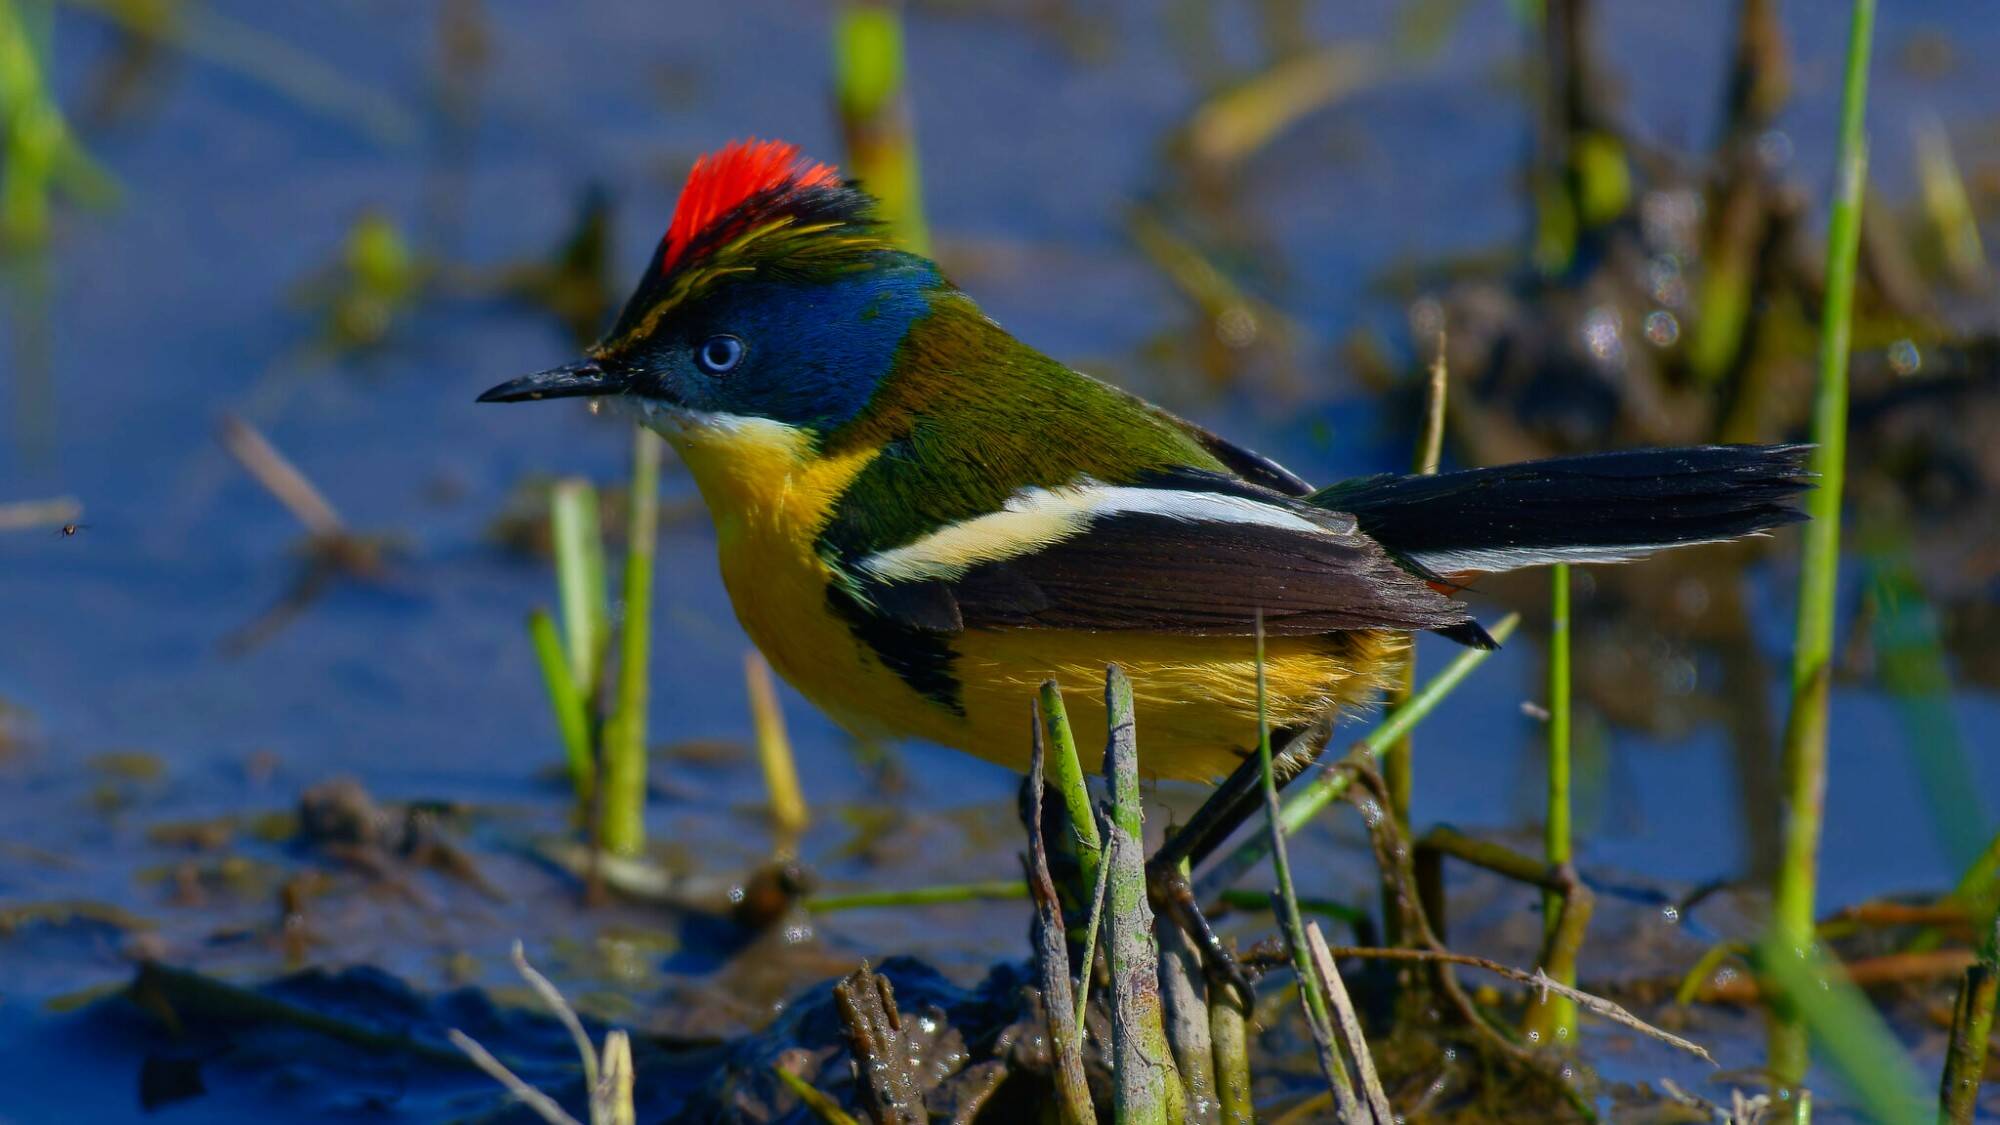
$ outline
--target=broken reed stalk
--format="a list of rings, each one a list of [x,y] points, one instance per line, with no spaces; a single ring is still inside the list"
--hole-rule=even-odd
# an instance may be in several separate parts
[[[920,170],[907,91],[903,24],[898,0],[849,0],[840,6],[833,27],[836,103],[850,169],[865,188],[880,201],[881,211],[895,240],[911,253],[930,255],[930,239],[923,212]]]
[[[1272,893],[1273,907],[1281,923],[1281,931],[1294,969],[1308,1026],[1314,1039],[1321,1068],[1338,1103],[1342,1122],[1360,1122],[1360,1106],[1337,1045],[1324,983],[1319,981],[1298,908],[1280,814],[1269,729],[1263,617],[1260,610],[1255,619],[1255,682],[1258,722],[1258,752],[1271,858],[1277,886]]]
[[[1476,668],[1492,654],[1487,650],[1468,649],[1457,657],[1402,706],[1389,713],[1376,728],[1356,743],[1356,749],[1379,759],[1387,748],[1422,721]],[[1280,825],[1285,835],[1292,835],[1345,793],[1352,783],[1351,773],[1336,766],[1323,769],[1309,781],[1296,782],[1280,808]],[[1254,834],[1213,866],[1199,881],[1198,895],[1205,900],[1212,899],[1232,885],[1269,854],[1269,840],[1264,834]],[[1519,613],[1510,613],[1489,631],[1496,643],[1508,640],[1520,623]]]
[[[1958,1125],[1970,1125],[1976,1118],[1978,1095],[1986,1073],[1990,1038],[1994,1029],[1996,998],[2000,998],[2000,924],[1996,924],[1984,943],[1980,960],[1965,970],[1954,1005],[1951,1035],[1939,1090],[1940,1121]]]
[[[1552,566],[1551,619],[1548,656],[1547,791],[1545,819],[1545,859],[1552,870],[1567,871],[1572,861],[1571,818],[1571,665],[1570,571],[1567,563]],[[1569,1041],[1576,1021],[1575,1005],[1566,998],[1552,993],[1530,1007],[1527,1029],[1532,1042],[1551,1044]],[[1576,924],[1570,896],[1555,890],[1543,891],[1544,947],[1552,952],[1558,948],[1559,926]],[[1545,965],[1562,984],[1575,985],[1575,963],[1572,955],[1560,967],[1545,957]]]
[[[1358,1016],[1319,925],[1315,922],[1307,925],[1306,934],[1313,962],[1325,987],[1337,1021],[1335,1026],[1339,1033],[1343,1047],[1353,1061],[1362,1090],[1377,1125],[1396,1125],[1397,1118],[1382,1085]]]
[[[615,710],[606,725],[602,750],[602,840],[604,848],[615,855],[632,856],[643,850],[647,760],[646,749],[651,610],[658,513],[658,484],[664,448],[661,439],[643,427],[633,426],[633,475],[630,487],[627,552],[624,576],[624,615],[619,636],[619,663]]]
[[[1426,388],[1424,422],[1413,461],[1413,471],[1421,476],[1437,473],[1441,460],[1447,401],[1448,375],[1445,329],[1440,326]],[[1392,811],[1400,828],[1407,834],[1410,826],[1410,808],[1414,783],[1411,739],[1407,733],[1390,746],[1383,759],[1383,770],[1392,799]],[[1412,639],[1399,681],[1388,693],[1386,703],[1391,710],[1401,707],[1417,689],[1416,645]]]
[[[1062,1125],[1095,1125],[1096,1117],[1082,1058],[1083,1035],[1076,1008],[1061,902],[1049,870],[1043,820],[1046,742],[1040,708],[1031,705],[1031,767],[1028,782],[1030,797],[1025,816],[1031,851],[1023,861],[1036,912],[1031,927],[1052,1056],[1056,1064],[1056,1108]],[[1086,980],[1092,967],[1086,962],[1083,969]]]
[[[1107,669],[1105,691],[1108,730],[1103,769],[1112,795],[1106,861],[1110,866],[1104,923],[1112,986],[1113,1075],[1115,1088],[1114,1119],[1122,1125],[1173,1125],[1185,1117],[1183,1090],[1163,1027],[1157,957],[1145,870],[1142,804],[1138,786],[1138,762],[1131,685],[1123,671],[1115,665]]]
[[[848,1039],[860,1105],[876,1125],[927,1125],[928,1119],[923,1092],[903,1031],[890,980],[873,973],[866,963],[834,986],[835,1001]]]
[[[1784,736],[1786,811],[1783,858],[1778,874],[1769,946],[1784,957],[1806,959],[1814,946],[1817,867],[1826,780],[1826,749],[1848,406],[1848,372],[1852,310],[1867,160],[1864,126],[1868,72],[1875,8],[1874,0],[1853,0],[1841,109],[1836,190],[1828,226],[1825,295],[1821,313],[1818,378],[1811,425],[1816,486],[1804,501],[1811,519],[1804,531],[1791,687],[1792,705]],[[1781,1086],[1798,1086],[1805,1076],[1809,1062],[1805,1026],[1797,1013],[1778,1008],[1772,1012],[1767,1066]],[[1804,972],[1800,964],[1786,964],[1786,972]]]
[[[753,650],[745,654],[745,676],[757,752],[769,799],[769,813],[781,839],[780,851],[790,851],[792,843],[809,826],[810,814],[802,790],[772,675],[762,656]]]

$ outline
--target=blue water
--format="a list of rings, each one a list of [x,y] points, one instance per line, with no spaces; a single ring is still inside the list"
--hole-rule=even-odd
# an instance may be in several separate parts
[[[305,784],[347,773],[384,799],[447,798],[559,828],[564,798],[543,777],[558,751],[521,620],[554,595],[547,567],[496,548],[484,532],[508,491],[531,473],[623,477],[626,432],[579,409],[473,406],[485,386],[568,358],[573,347],[546,316],[469,296],[426,302],[368,357],[309,356],[314,324],[289,296],[371,209],[425,236],[425,201],[446,197],[458,212],[453,259],[490,266],[543,254],[564,232],[583,187],[601,182],[618,202],[615,277],[632,277],[664,222],[690,155],[741,134],[783,136],[832,158],[824,15],[794,4],[487,4],[491,53],[457,167],[434,98],[439,47],[434,7],[219,3],[212,10],[302,50],[416,122],[416,140],[400,145],[204,57],[166,53],[128,116],[84,136],[123,190],[113,209],[58,211],[45,306],[11,283],[0,363],[0,502],[69,493],[87,505],[82,533],[0,533],[0,702],[21,715],[0,761],[0,905],[89,898],[151,917],[169,959],[252,974],[278,966],[275,952],[215,942],[214,929],[270,921],[267,897],[175,908],[151,870],[172,859],[145,838],[154,824],[288,807]],[[930,216],[948,264],[994,316],[1035,345],[1128,382],[1322,480],[1400,465],[1407,447],[1333,355],[1348,330],[1370,324],[1401,338],[1402,311],[1370,284],[1386,267],[1520,242],[1527,214],[1515,189],[1527,122],[1513,80],[1524,39],[1500,3],[1473,7],[1434,58],[1397,60],[1389,77],[1294,126],[1244,169],[1235,202],[1268,250],[1259,290],[1303,327],[1302,390],[1207,397],[1190,374],[1159,371],[1140,349],[1188,312],[1124,234],[1122,208],[1162,187],[1165,140],[1202,91],[1193,63],[1149,4],[1084,11],[1085,43],[1006,12],[923,6],[910,20],[911,67]],[[880,799],[837,729],[789,692],[784,707],[819,822],[804,851],[834,883],[902,886],[1015,873],[1011,773],[934,747],[902,748],[907,819],[877,863],[836,854],[851,834],[840,813]],[[1674,737],[1615,734],[1604,785],[1614,809],[1581,846],[1585,865],[1681,887],[1739,874],[1745,863],[1729,744],[1719,723],[1698,720]],[[1947,884],[1956,873],[1933,839],[1885,697],[1860,683],[1837,690],[1823,895],[1830,904]],[[1493,659],[1423,730],[1417,816],[1479,830],[1531,826],[1538,803],[1537,730],[1518,705],[1538,695],[1536,646],[1519,641]],[[653,712],[656,741],[748,738],[737,628],[717,578],[705,519],[672,524],[660,554]],[[1997,109],[1976,62],[2000,52],[2000,23],[1971,1],[1884,12],[1873,106],[1880,188],[1908,198],[1907,125],[1920,110],[1972,131]],[[382,582],[340,582],[250,655],[226,654],[222,641],[282,598],[298,577],[300,528],[221,453],[213,434],[223,411],[244,412],[319,485],[353,528],[399,541]],[[1726,4],[1610,5],[1601,25],[1635,118],[1670,141],[1704,137],[1717,107]],[[482,980],[503,979],[500,954],[516,932],[544,951],[599,924],[561,911],[562,883],[524,863],[507,871],[518,895],[475,920],[352,932],[314,959],[384,964],[420,983],[444,984],[443,951],[469,950]],[[726,767],[669,766],[676,794],[653,802],[652,832],[711,871],[761,859],[758,776],[746,758]],[[962,973],[1021,952],[1020,910],[1012,905],[911,916],[841,915],[821,924],[829,958],[916,951]],[[125,936],[32,940],[0,935],[0,1043],[36,1042],[45,999],[126,980]],[[1805,183],[1825,188],[1844,22],[1831,7],[1788,12],[1797,69],[1788,129]],[[53,74],[66,103],[90,89],[117,41],[95,18],[65,8],[57,17]],[[1969,692],[1953,701],[1984,792],[2000,794],[1996,699]],[[1751,573],[1758,639],[1776,673],[1789,635],[1789,570]],[[19,348],[24,323],[47,327],[54,411],[22,422],[30,386]],[[1319,34],[1385,41],[1398,6],[1375,2],[1312,13]],[[1370,894],[1366,856],[1347,847],[1308,853],[1309,879],[1359,900]],[[1896,60],[1917,33],[1942,32],[1960,61],[1941,78],[1920,78]],[[1210,46],[1228,66],[1257,57],[1247,14],[1228,5]],[[113,750],[156,755],[160,778],[121,782],[89,764]],[[700,985],[646,978],[647,1005]],[[670,465],[666,493],[692,496]]]

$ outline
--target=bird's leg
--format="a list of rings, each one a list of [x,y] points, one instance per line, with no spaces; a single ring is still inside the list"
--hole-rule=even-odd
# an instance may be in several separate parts
[[[1213,930],[1194,895],[1187,872],[1207,857],[1255,812],[1261,802],[1262,768],[1259,756],[1248,756],[1196,811],[1187,823],[1176,828],[1147,865],[1149,895],[1156,909],[1167,912],[1202,953],[1203,965],[1213,984],[1226,984],[1233,989],[1246,1012],[1251,1004],[1251,981]],[[1331,727],[1324,722],[1280,734],[1282,746],[1272,757],[1272,773],[1275,786],[1281,790],[1316,761],[1329,741]]]

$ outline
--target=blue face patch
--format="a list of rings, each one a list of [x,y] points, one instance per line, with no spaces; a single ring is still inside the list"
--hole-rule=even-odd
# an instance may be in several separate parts
[[[876,266],[822,281],[743,280],[725,284],[695,305],[667,316],[654,336],[621,358],[635,370],[633,393],[698,410],[760,416],[824,434],[856,416],[869,401],[913,322],[930,311],[929,294],[943,284],[930,262],[895,254]]]

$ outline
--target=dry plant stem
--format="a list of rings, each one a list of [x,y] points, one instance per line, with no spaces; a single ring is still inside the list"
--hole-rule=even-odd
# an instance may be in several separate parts
[[[346,525],[326,498],[299,469],[280,453],[255,427],[234,415],[223,415],[218,437],[226,451],[300,522],[314,539],[331,540],[346,537],[349,533]]]
[[[476,1066],[506,1088],[510,1094],[527,1106],[550,1125],[582,1125],[551,1098],[541,1092],[516,1075],[475,1040],[456,1028],[447,1030],[447,1038],[471,1059]]]
[[[1875,0],[1854,0],[1848,42],[1839,134],[1838,182],[1827,234],[1826,296],[1821,309],[1819,368],[1811,430],[1816,487],[1805,499],[1811,522],[1805,526],[1791,685],[1793,705],[1785,730],[1786,821],[1784,854],[1776,887],[1771,939],[1774,947],[1802,957],[1814,944],[1816,881],[1826,779],[1827,714],[1833,642],[1848,406],[1848,366],[1853,296],[1867,165],[1864,117]],[[1793,1087],[1804,1080],[1808,1062],[1805,1029],[1795,1012],[1774,1011],[1768,1053],[1769,1068],[1779,1083]]]
[[[1530,972],[1485,958],[1435,949],[1408,949],[1349,947],[1331,947],[1329,952],[1334,957],[1460,965],[1480,969],[1543,990],[1560,993],[1575,1002],[1579,1007],[1641,1034],[1684,1051],[1713,1065],[1719,1065],[1705,1047],[1647,1023],[1613,1001],[1561,984],[1540,971]]]
[[[597,1085],[599,1074],[595,1049],[575,1012],[553,983],[531,965],[526,958],[523,944],[517,939],[510,950],[510,959],[517,972],[570,1035],[582,1062],[586,1086],[593,1088]]]
[[[1364,1094],[1377,1125],[1396,1125],[1397,1118],[1383,1088],[1357,1014],[1319,925],[1315,922],[1306,926],[1306,937],[1314,963],[1337,1018],[1336,1026],[1347,1054],[1353,1061]]]
[[[1138,785],[1138,762],[1131,687],[1123,671],[1114,665],[1107,670],[1105,692],[1108,730],[1104,766],[1111,793],[1107,861],[1110,866],[1105,920],[1112,987],[1113,1069],[1115,1081],[1114,1119],[1124,1125],[1172,1125],[1185,1116],[1183,1092],[1161,1020],[1157,952],[1145,873],[1142,808]]]
[[[1210,989],[1208,999],[1211,1040],[1214,1054],[1215,1091],[1218,1102],[1218,1119],[1221,1125],[1252,1125],[1255,1119],[1248,1055],[1248,1034],[1246,1016],[1227,989]]]
[[[605,730],[600,792],[602,845],[612,854],[637,855],[644,847],[644,814],[647,759],[646,750],[651,610],[658,511],[658,483],[664,445],[659,437],[635,425],[627,552],[624,576],[624,618],[621,629],[616,708]]]
[[[905,1044],[891,984],[887,979],[876,975],[865,964],[833,987],[853,1059],[861,1104],[877,1125],[926,1125],[928,1118],[922,1093]]]
[[[810,819],[770,669],[761,656],[754,650],[745,654],[745,675],[759,761],[765,779],[771,817],[781,837],[787,841],[795,840],[808,827]]]
[[[1337,1040],[1325,990],[1311,961],[1311,954],[1295,904],[1279,890],[1271,894],[1273,908],[1281,923],[1281,931],[1286,937],[1287,953],[1293,957],[1301,1012],[1311,1033],[1321,1070],[1338,1109],[1338,1119],[1345,1125],[1367,1125],[1371,1117],[1363,1111]],[[1291,942],[1294,932],[1298,935],[1296,948]]]
[[[1413,461],[1413,472],[1420,475],[1435,475],[1441,462],[1448,389],[1447,342],[1445,329],[1440,325],[1426,385],[1424,422]],[[1389,747],[1384,756],[1384,771],[1392,798],[1392,810],[1406,834],[1410,826],[1410,810],[1414,781],[1411,737],[1406,733]],[[1403,706],[1415,691],[1417,684],[1416,645],[1412,642],[1399,681],[1388,693],[1385,704],[1392,710]],[[1392,929],[1389,935],[1393,944],[1397,937]]]
[[[1031,708],[1032,756],[1029,780],[1030,802],[1026,818],[1031,850],[1024,862],[1036,912],[1032,924],[1036,962],[1056,1072],[1057,1113],[1063,1125],[1094,1125],[1096,1117],[1083,1064],[1081,1027],[1077,1018],[1066,935],[1059,896],[1049,871],[1043,830],[1044,766],[1046,746],[1039,708]]]
[[[80,521],[83,515],[83,506],[73,497],[64,496],[43,500],[19,501],[0,504],[0,532],[56,528]]]
[[[1940,1085],[1940,1120],[1957,1125],[1971,1125],[1975,1118],[1980,1087],[1985,1077],[1989,1043],[1994,1025],[1996,998],[2000,996],[2000,925],[1988,939],[1980,961],[1969,967],[1963,976],[1954,1007],[1950,1042]]]

